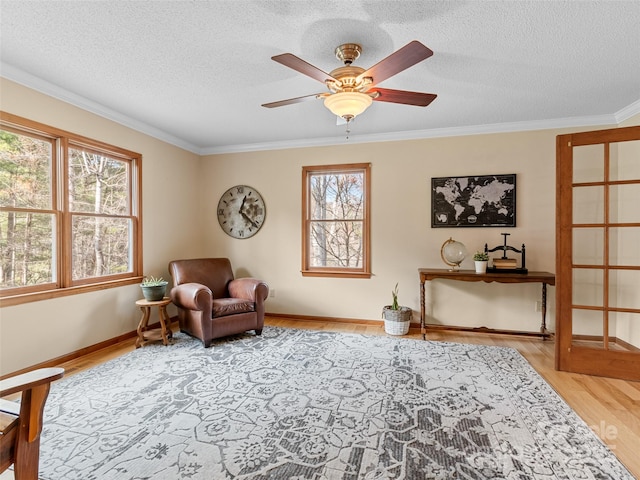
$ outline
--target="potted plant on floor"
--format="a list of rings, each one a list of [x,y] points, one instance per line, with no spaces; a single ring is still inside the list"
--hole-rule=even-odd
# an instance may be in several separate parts
[[[481,274],[486,273],[489,258],[488,253],[483,252],[479,251],[476,251],[473,257],[475,264],[475,268],[476,272]]]
[[[398,283],[392,291],[392,304],[383,307],[382,316],[384,320],[385,328],[385,332],[392,335],[403,335],[407,334],[412,316],[412,310],[408,307],[400,306],[398,303]]]
[[[159,301],[163,299],[166,291],[166,287],[169,283],[161,277],[156,278],[156,277],[151,276],[149,277],[145,277],[140,285],[144,298],[148,301]]]

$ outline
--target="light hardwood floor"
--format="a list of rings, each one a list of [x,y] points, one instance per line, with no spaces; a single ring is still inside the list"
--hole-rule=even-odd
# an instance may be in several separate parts
[[[429,333],[427,337],[432,340],[503,346],[516,348],[539,373],[598,435],[627,467],[636,478],[640,479],[640,382],[633,382],[554,371],[554,342],[533,338],[477,333],[439,331]],[[365,324],[267,317],[264,323],[268,326],[273,326],[377,335],[386,335],[382,324],[363,325]],[[130,339],[115,345],[62,364],[68,376],[121,355],[134,349],[135,339]],[[412,329],[404,338],[421,339],[420,329]],[[12,478],[11,472],[4,472],[8,475],[0,475],[0,480],[8,480]]]

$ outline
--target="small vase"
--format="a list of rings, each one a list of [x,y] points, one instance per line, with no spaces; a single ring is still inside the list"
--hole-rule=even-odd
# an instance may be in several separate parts
[[[486,273],[488,261],[475,261],[475,267],[476,273],[481,274],[482,274]]]

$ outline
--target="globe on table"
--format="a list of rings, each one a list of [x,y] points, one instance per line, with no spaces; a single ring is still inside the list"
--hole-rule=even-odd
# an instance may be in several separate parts
[[[450,238],[444,242],[441,248],[441,258],[448,266],[452,267],[449,271],[459,271],[460,265],[466,257],[467,253],[466,247],[461,243]]]

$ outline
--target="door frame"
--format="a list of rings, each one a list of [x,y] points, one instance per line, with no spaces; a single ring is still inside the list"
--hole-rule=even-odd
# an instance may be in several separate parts
[[[556,326],[556,369],[559,370],[640,381],[640,349],[628,351],[615,351],[608,349],[608,328],[603,328],[603,347],[575,345],[573,335],[573,243],[573,148],[579,146],[602,144],[607,145],[613,143],[636,140],[640,140],[640,126],[635,126],[561,135],[557,136],[556,143]],[[612,311],[626,311],[630,313],[640,313],[640,309],[613,309],[608,306],[606,282],[609,265],[603,265],[605,282],[603,287],[605,300],[602,309],[605,327],[607,314]],[[608,166],[610,148],[604,148],[605,156],[603,160]],[[605,236],[605,250],[608,246],[608,232]],[[605,195],[604,209],[608,209],[608,202]],[[624,224],[630,226],[640,226],[639,224]],[[609,224],[605,223],[605,232]],[[604,182],[608,184],[608,177]]]

